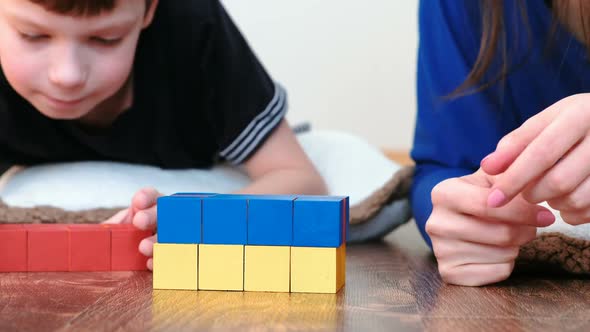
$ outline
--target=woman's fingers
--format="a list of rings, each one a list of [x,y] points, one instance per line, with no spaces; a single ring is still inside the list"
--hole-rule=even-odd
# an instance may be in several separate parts
[[[590,223],[590,210],[585,210],[581,211],[577,211],[573,212],[565,211],[560,212],[560,214],[563,220],[567,223],[574,226],[579,225]]]
[[[501,208],[492,208],[487,205],[487,200],[491,189],[471,184],[461,179],[450,179],[440,183],[432,190],[432,201],[435,208],[440,207],[450,211],[475,216],[487,220],[505,223],[542,227],[550,225],[555,219],[552,213],[547,208],[528,203],[523,199],[520,196]]]
[[[519,128],[509,134],[501,140],[496,151],[482,160],[482,169],[491,175],[496,175],[494,186],[488,200],[489,207],[499,207],[510,201],[549,170],[577,144],[585,138],[588,133],[588,123],[590,119],[590,114],[586,111],[588,95],[576,95],[561,100],[528,120]],[[505,153],[510,150],[516,153]]]
[[[426,230],[431,238],[434,252],[439,265],[439,272],[446,282],[460,285],[477,286],[505,280],[512,271],[520,246],[536,238],[537,227],[552,224],[555,218],[549,209],[527,202],[520,195],[500,208],[488,207],[487,201],[494,179],[481,171],[464,177],[449,179],[438,184],[432,191],[433,210],[426,224]]]
[[[547,200],[547,202],[552,208],[561,212],[579,212],[590,209],[590,178],[587,178],[576,188],[571,192],[562,196]]]
[[[452,213],[445,211],[436,211],[426,223],[426,231],[432,237],[442,237],[455,240],[495,246],[519,246],[529,242],[536,237],[536,227],[532,226],[504,223],[481,219],[471,216]]]
[[[547,172],[575,145],[584,137],[585,133],[579,128],[571,128],[571,124],[563,118],[559,118],[547,126],[536,139],[534,139],[512,163],[505,172],[496,176],[492,192],[489,197],[488,204],[492,207],[498,207],[503,205],[510,201],[520,193],[530,184]]]
[[[564,157],[548,171],[523,191],[523,197],[528,201],[532,203],[537,203],[551,200],[568,194],[577,189],[590,175],[590,163],[587,161],[590,160],[590,139],[585,139],[571,149]]]
[[[514,261],[510,262],[491,264],[477,264],[477,263],[462,265],[453,267],[439,266],[439,272],[443,280],[447,283],[464,286],[481,286],[502,281],[508,278],[512,273],[514,266]]]
[[[432,237],[431,239],[436,258],[440,262],[444,262],[445,265],[452,266],[456,266],[474,263],[485,264],[493,264],[514,261],[518,255],[519,251],[519,246],[507,246],[503,247],[463,241],[448,238],[438,237]]]
[[[542,131],[553,121],[557,114],[558,108],[563,104],[558,102],[542,112],[532,117],[523,123],[520,127],[506,135],[498,142],[496,150],[481,161],[481,169],[490,175],[497,175],[505,172],[508,168],[521,154],[532,141],[541,134]]]

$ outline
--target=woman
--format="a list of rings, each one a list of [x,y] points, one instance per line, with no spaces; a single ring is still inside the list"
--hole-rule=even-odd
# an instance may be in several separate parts
[[[550,225],[555,219],[551,211],[536,204],[544,201],[560,212],[565,221],[574,225],[590,221],[590,140],[586,138],[590,130],[590,85],[590,66],[587,47],[590,43],[590,3],[582,0],[558,1],[441,0],[437,1],[422,1],[420,7],[420,42],[418,58],[418,114],[412,156],[417,166],[411,197],[416,220],[423,236],[432,247],[438,261],[440,274],[446,282],[462,285],[482,285],[504,280],[511,274],[520,246],[535,238],[536,228]]]

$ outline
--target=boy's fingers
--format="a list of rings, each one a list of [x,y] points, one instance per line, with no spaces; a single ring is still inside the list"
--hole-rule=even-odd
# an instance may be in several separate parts
[[[494,187],[495,189],[490,196],[488,203],[491,207],[498,207],[504,205],[527,187],[531,183],[554,166],[559,159],[564,156],[584,135],[574,128],[570,128],[564,127],[564,121],[557,121],[550,124],[536,139],[532,141],[503,174],[497,175]]]
[[[156,204],[157,198],[162,195],[155,189],[150,187],[148,188],[144,188],[137,192],[134,196],[132,200],[132,206],[137,210],[142,210]]]
[[[101,222],[104,224],[119,224],[128,222],[127,220],[128,218],[129,210],[128,208],[118,212],[114,215],[105,221]]]
[[[154,235],[149,237],[142,240],[139,245],[138,249],[139,249],[140,253],[148,257],[152,257],[153,255],[153,246],[156,241],[157,241],[157,237],[158,236]]]
[[[153,230],[156,228],[157,216],[157,207],[158,206],[154,205],[149,208],[144,210],[137,211],[137,212],[133,218],[133,222],[134,226],[142,230]]]
[[[529,226],[542,227],[552,224],[554,220],[554,216],[547,208],[528,203],[519,196],[501,209],[492,208],[487,206],[487,199],[491,189],[470,184],[462,180],[458,181],[446,181],[440,184],[433,190],[432,195],[433,204],[441,206],[448,210],[452,210],[461,214],[469,215],[488,220],[510,224],[529,225]]]
[[[147,265],[146,263],[148,270],[153,271],[153,258],[149,258],[147,261]]]

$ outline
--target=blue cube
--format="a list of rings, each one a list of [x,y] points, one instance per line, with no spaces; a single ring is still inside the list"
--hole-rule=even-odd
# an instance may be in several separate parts
[[[203,197],[199,196],[163,196],[157,199],[157,239],[159,243],[196,244],[201,243],[202,211],[202,201]]]
[[[209,193],[191,192],[179,192],[172,195],[173,196],[195,196],[204,197],[218,195],[215,193]]]
[[[215,195],[203,199],[203,235],[202,239],[204,244],[247,244],[247,196],[243,195]]]
[[[294,203],[293,238],[293,246],[316,247],[339,247],[346,239],[346,233],[348,226],[348,198],[337,196],[298,196]]]
[[[248,234],[247,241],[249,245],[288,246],[292,246],[293,216],[293,203],[296,196],[266,195],[258,195],[256,196],[248,196]]]
[[[349,201],[349,197],[346,197],[346,203],[345,208],[346,214],[344,222],[345,224],[345,228],[344,241],[347,241],[349,237],[350,214]]]

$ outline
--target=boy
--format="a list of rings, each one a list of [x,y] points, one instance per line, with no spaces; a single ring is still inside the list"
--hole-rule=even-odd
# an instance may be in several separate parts
[[[286,93],[271,80],[219,2],[212,0],[170,1],[142,0],[1,0],[0,8],[0,160],[6,164],[28,164],[81,160],[107,160],[154,165],[164,168],[207,168],[222,160],[241,166],[252,179],[252,184],[239,192],[280,194],[285,193],[323,194],[326,190],[321,178],[298,144],[284,119],[286,108]],[[114,216],[107,222],[131,222],[140,229],[155,229],[157,190],[147,188],[136,193],[129,208]],[[155,236],[141,241],[140,252],[151,257]]]

